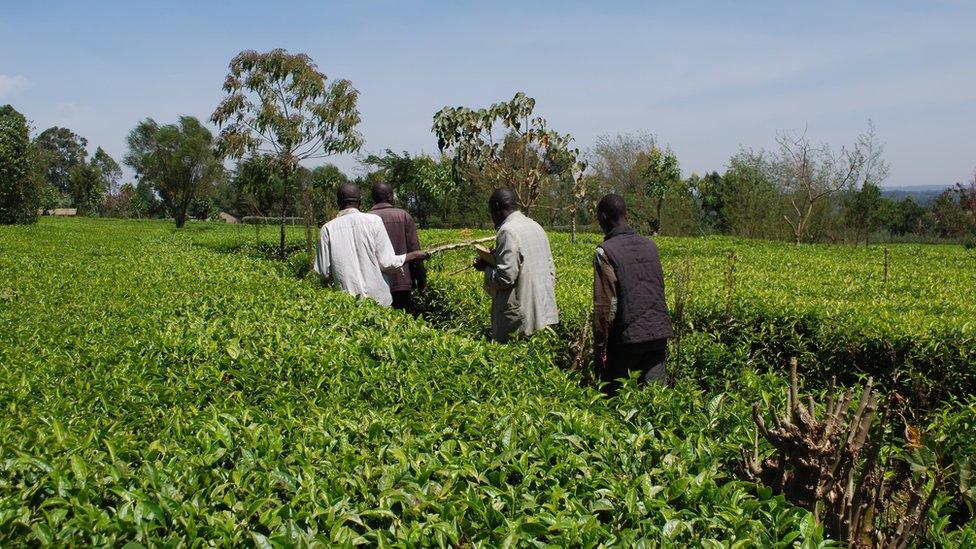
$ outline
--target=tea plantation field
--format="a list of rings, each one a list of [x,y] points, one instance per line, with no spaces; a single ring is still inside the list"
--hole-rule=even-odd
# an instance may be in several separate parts
[[[681,366],[692,370],[704,383],[737,375],[737,366],[779,368],[795,355],[809,376],[827,381],[833,375],[850,382],[859,374],[871,374],[911,398],[918,406],[929,407],[948,397],[976,394],[976,252],[958,246],[896,245],[889,247],[888,274],[885,280],[885,253],[882,247],[816,246],[796,247],[785,243],[724,238],[659,238],[672,312],[683,299],[682,327],[685,334]],[[586,324],[591,303],[592,252],[603,237],[585,234],[573,245],[567,234],[552,234],[551,239],[557,263],[557,295],[564,330],[572,334]],[[443,265],[434,275],[440,314],[464,330],[488,333],[487,296],[480,292],[480,279],[473,270],[455,274],[469,260],[464,254],[438,258]],[[434,231],[424,235],[433,240],[458,240],[457,231]]]
[[[468,258],[460,253],[434,258],[426,321],[358,301],[293,274],[304,259],[298,250],[286,265],[265,259],[273,231],[211,225],[195,225],[179,233],[165,223],[44,219],[38,226],[0,228],[0,545],[367,545],[586,546],[665,542],[681,546],[820,546],[829,544],[810,512],[793,507],[767,489],[736,480],[730,468],[751,438],[753,402],[782,400],[784,383],[775,369],[788,354],[802,355],[811,383],[824,371],[849,375],[888,367],[894,386],[916,389],[924,440],[942,461],[976,452],[976,401],[973,396],[974,255],[959,248],[893,247],[888,282],[882,283],[879,249],[807,247],[719,239],[661,240],[670,281],[689,262],[685,342],[675,366],[680,375],[676,388],[626,389],[614,400],[580,384],[580,372],[565,370],[566,342],[585,323],[593,235],[575,245],[555,234],[562,328],[507,348],[483,340],[487,307],[473,272],[454,273]],[[976,533],[960,482],[947,482],[932,509],[925,544],[976,544]],[[421,236],[427,245],[468,237],[456,231],[430,231]],[[295,251],[301,248],[297,230],[290,237]],[[886,357],[859,363],[881,349]]]
[[[673,312],[681,299],[683,314],[678,315],[684,334],[679,367],[691,369],[702,384],[737,376],[741,368],[779,369],[793,356],[800,357],[801,367],[812,379],[827,380],[834,376],[851,383],[860,374],[872,375],[912,399],[915,405],[928,409],[949,397],[976,394],[976,252],[958,246],[890,245],[885,279],[885,252],[881,246],[865,247],[814,245],[798,247],[784,243],[719,237],[701,238],[666,238],[658,238]],[[489,299],[481,289],[480,273],[463,267],[471,262],[470,252],[447,252],[430,260],[432,290],[425,305],[425,316],[442,330],[478,337],[490,334]],[[557,296],[562,324],[558,338],[543,345],[548,351],[574,339],[587,322],[591,306],[592,252],[603,237],[584,233],[574,245],[566,233],[551,233],[550,237],[557,267]],[[192,241],[211,249],[247,253],[260,258],[271,255],[277,242],[277,230],[264,227],[256,240],[254,228],[199,224],[192,229]],[[422,230],[422,244],[428,246],[490,235],[488,231]],[[292,270],[297,273],[304,269],[304,233],[295,227],[289,234]]]

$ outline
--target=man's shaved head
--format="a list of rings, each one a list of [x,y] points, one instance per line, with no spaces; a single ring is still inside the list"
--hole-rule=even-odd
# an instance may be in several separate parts
[[[626,217],[627,211],[626,204],[622,196],[615,194],[608,194],[603,197],[598,204],[597,209],[598,213],[604,217],[609,221],[613,222],[618,221],[621,217]]]
[[[517,209],[517,198],[514,192],[509,189],[504,187],[501,187],[494,190],[489,199],[489,207],[493,209]]]
[[[337,200],[338,206],[342,209],[353,206],[357,207],[361,202],[361,191],[359,187],[353,183],[347,183],[340,185],[337,191]]]
[[[627,220],[627,208],[623,197],[617,194],[606,194],[599,202],[597,208],[597,216],[599,224],[605,233],[609,233],[613,228],[621,224],[626,224]]]
[[[393,196],[393,189],[391,185],[385,182],[377,182],[372,186],[371,193],[372,200],[374,204],[382,202],[392,202]]]
[[[518,210],[518,202],[515,193],[509,189],[504,187],[499,187],[494,190],[489,199],[488,206],[493,222],[497,228],[511,213]]]

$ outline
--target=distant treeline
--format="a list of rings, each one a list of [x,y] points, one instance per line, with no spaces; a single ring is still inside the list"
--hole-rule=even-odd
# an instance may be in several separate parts
[[[937,241],[976,242],[976,174],[967,183],[956,183],[925,204],[909,196],[897,200],[887,197],[880,187],[888,169],[871,127],[853,147],[834,152],[828,146],[810,144],[804,135],[780,135],[778,151],[741,149],[720,172],[682,174],[676,156],[649,134],[602,136],[590,150],[579,153],[586,161],[584,197],[574,193],[574,179],[555,167],[528,213],[549,228],[567,228],[574,224],[593,227],[592,206],[606,192],[618,192],[628,200],[632,222],[643,231],[671,235],[719,234],[803,242]],[[221,163],[211,179],[190,197],[178,196],[146,179],[123,183],[120,165],[100,147],[89,157],[87,140],[67,128],[51,127],[25,141],[26,120],[9,105],[2,110],[2,151],[15,151],[18,138],[25,153],[0,155],[5,189],[16,187],[41,210],[74,206],[83,215],[135,218],[179,218],[181,203],[190,219],[215,219],[221,210],[235,216],[302,217],[302,188],[310,191],[316,225],[335,215],[334,190],[341,183],[352,181],[362,186],[368,203],[368,187],[380,180],[394,185],[399,203],[425,227],[488,227],[486,201],[494,182],[474,168],[460,166],[449,156],[414,155],[390,151],[361,158],[362,175],[353,177],[331,164],[296,170],[286,190],[270,157],[252,154],[227,170]],[[526,160],[513,153],[509,159],[502,150],[501,159],[515,165]],[[132,165],[137,159],[134,153],[125,158]],[[2,200],[13,203],[9,189]],[[669,170],[652,169],[655,165],[669,165]],[[6,204],[4,212],[17,209]]]
[[[575,212],[577,225],[593,227],[592,207],[606,192],[618,192],[628,200],[632,222],[645,232],[657,231],[665,235],[695,235],[722,234],[764,239],[797,240],[793,225],[797,206],[810,207],[801,241],[848,243],[871,241],[964,241],[976,237],[976,181],[948,187],[925,205],[911,197],[896,200],[886,197],[876,182],[868,180],[837,189],[804,205],[783,179],[782,159],[768,152],[743,150],[730,159],[726,170],[674,178],[663,195],[659,220],[655,195],[650,194],[644,172],[649,153],[658,147],[651,136],[625,135],[601,138],[588,154],[586,207]],[[362,159],[363,175],[352,178],[331,164],[300,172],[314,192],[318,224],[334,216],[333,191],[340,182],[358,182],[368,199],[368,188],[378,180],[394,184],[399,202],[425,227],[489,227],[486,205],[492,186],[474,173],[458,173],[450,158],[387,152]],[[269,186],[250,180],[254,176],[273,179],[254,158],[241,164],[216,186],[210,198],[212,208],[238,215],[280,215],[280,184]],[[569,230],[573,214],[572,180],[554,179],[528,213],[549,228]],[[301,215],[297,188],[288,202],[287,215]],[[254,193],[248,189],[266,189],[264,193]]]

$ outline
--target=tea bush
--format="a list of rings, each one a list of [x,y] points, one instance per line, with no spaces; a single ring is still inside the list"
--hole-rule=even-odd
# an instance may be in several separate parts
[[[851,384],[861,375],[870,375],[912,399],[913,409],[931,410],[946,398],[976,394],[976,256],[958,246],[905,244],[891,245],[886,280],[884,248],[820,245],[795,246],[787,243],[719,237],[699,238],[663,237],[659,241],[672,310],[676,300],[675,279],[685,271],[690,282],[682,325],[686,337],[676,364],[707,388],[744,369],[782,370],[791,356],[799,357],[806,377],[825,386],[832,376]],[[484,338],[490,333],[488,297],[481,289],[480,274],[464,268],[472,259],[462,249],[431,259],[429,294],[422,301],[425,317],[442,330]],[[550,233],[557,270],[557,296],[561,320],[557,337],[545,339],[541,346],[564,363],[571,352],[568,347],[578,337],[591,309],[592,253],[602,237],[584,233],[575,245],[565,233]],[[257,240],[253,229],[214,225],[197,225],[193,232],[193,241],[207,248],[266,256],[273,245],[275,236],[266,230]],[[491,235],[488,231],[452,230],[422,230],[422,243],[427,246]],[[299,275],[304,268],[303,235],[297,228],[288,236],[292,251],[291,272]]]
[[[728,371],[706,387],[687,376],[674,389],[625,390],[609,401],[557,365],[562,333],[547,333],[517,345],[499,346],[469,335],[483,333],[487,306],[473,274],[449,274],[466,259],[460,253],[432,260],[440,319],[427,323],[320,287],[316,281],[299,279],[290,265],[269,261],[253,230],[201,224],[179,232],[162,223],[47,219],[37,226],[0,229],[0,433],[0,546],[15,545],[339,545],[611,545],[653,541],[682,545],[820,546],[829,544],[811,514],[756,486],[734,480],[731,469],[740,445],[751,441],[751,403],[781,399],[784,385],[778,375],[754,373],[755,351],[736,348],[721,334],[698,330],[685,338],[681,368],[694,368],[694,361],[724,364]],[[559,298],[565,324],[580,323],[587,313],[588,269],[573,266],[596,241],[558,252]],[[949,490],[933,509],[927,543],[957,545],[976,541],[962,499]],[[973,437],[941,428],[965,429],[973,424],[971,408],[947,404],[925,435],[962,451]],[[428,232],[422,237],[430,243],[457,239],[458,232]]]
[[[782,498],[733,480],[724,467],[748,435],[748,404],[778,380],[753,378],[742,398],[712,396],[690,385],[671,391],[642,391],[610,403],[551,364],[551,356],[530,345],[507,348],[434,329],[430,325],[297,279],[275,262],[205,250],[163,224],[88,220],[45,221],[32,228],[0,228],[0,361],[4,366],[0,387],[0,545],[179,545],[404,544],[408,545],[605,544],[664,538],[680,545],[718,545],[738,541],[775,546],[822,543],[822,532],[808,512],[788,506]]]
[[[834,376],[850,383],[859,375],[869,374],[910,397],[920,407],[930,409],[947,397],[976,394],[976,257],[957,246],[891,245],[888,279],[884,280],[884,253],[881,247],[868,248],[818,245],[796,247],[786,243],[714,238],[659,238],[672,311],[677,297],[675,279],[690,265],[689,282],[682,328],[690,337],[683,343],[682,362],[705,385],[724,379],[732,355],[740,366],[781,369],[793,355],[799,357],[807,378],[827,382]],[[469,259],[464,253],[438,258],[431,276],[433,291],[430,297],[438,324],[481,335],[488,332],[488,298],[480,289],[480,277],[472,270],[457,272]],[[587,320],[591,305],[592,252],[601,239],[595,235],[585,235],[574,245],[565,233],[550,234],[557,269],[557,298],[566,342]],[[428,231],[422,236],[429,242],[459,240],[457,231]]]

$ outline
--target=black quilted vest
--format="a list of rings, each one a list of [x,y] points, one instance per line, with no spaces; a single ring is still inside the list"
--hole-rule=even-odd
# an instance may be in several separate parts
[[[673,337],[673,330],[666,303],[663,273],[657,246],[653,241],[636,234],[630,227],[622,226],[611,231],[600,246],[604,251],[615,271],[617,279],[617,312],[608,343],[615,344],[634,344]]]

